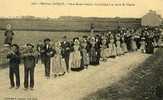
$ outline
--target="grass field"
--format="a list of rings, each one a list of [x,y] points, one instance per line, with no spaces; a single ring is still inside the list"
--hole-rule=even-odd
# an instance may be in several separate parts
[[[45,38],[49,38],[53,41],[62,40],[62,38],[65,34],[68,38],[68,39],[72,39],[74,37],[78,36],[80,37],[84,35],[88,35],[90,33],[84,32],[54,32],[38,31],[14,31],[15,35],[14,36],[13,43],[15,43],[19,45],[23,45],[29,42],[36,44],[39,40],[44,40]],[[4,47],[3,46],[4,40],[5,37],[4,36],[4,31],[0,31],[0,48]],[[6,61],[6,56],[2,53],[0,53],[0,64],[5,63]]]
[[[64,35],[65,35],[69,38],[67,39],[72,39],[74,37],[79,36],[79,37],[84,35],[88,35],[90,33],[82,32],[53,32],[37,31],[14,31],[15,35],[14,36],[13,43],[17,43],[21,45],[26,43],[28,42],[37,43],[39,39],[40,40],[44,40],[45,38],[49,38],[54,41],[59,40],[61,40]],[[4,41],[4,31],[0,31],[0,46],[2,46]]]

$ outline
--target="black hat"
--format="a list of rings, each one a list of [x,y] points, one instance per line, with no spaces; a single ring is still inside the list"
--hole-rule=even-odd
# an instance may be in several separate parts
[[[31,43],[27,43],[26,46],[32,46],[30,47],[34,48],[34,45]]]
[[[73,41],[78,40],[79,40],[79,37],[75,37],[74,36]]]
[[[48,38],[47,38],[43,40],[45,41],[43,42],[50,41],[48,42],[52,41]]]
[[[94,36],[98,37],[100,35],[97,34]]]
[[[66,37],[68,36],[63,36],[64,39],[68,38]]]
[[[16,44],[12,44],[11,47],[15,47],[14,46],[18,49],[19,49],[19,46]]]
[[[88,38],[88,36],[84,35],[83,38]]]

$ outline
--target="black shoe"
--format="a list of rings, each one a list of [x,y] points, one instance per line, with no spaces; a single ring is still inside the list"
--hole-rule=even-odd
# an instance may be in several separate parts
[[[14,89],[19,89],[20,86],[18,86]]]
[[[61,75],[65,75],[67,73],[65,72]]]
[[[28,90],[28,87],[25,87],[24,89],[25,91]]]
[[[29,89],[32,91],[35,89],[32,87]]]
[[[13,89],[14,87],[15,86],[10,86],[9,89]]]

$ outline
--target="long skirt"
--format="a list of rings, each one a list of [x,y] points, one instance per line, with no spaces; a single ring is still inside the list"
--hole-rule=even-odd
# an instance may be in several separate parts
[[[65,60],[61,58],[63,57],[59,55],[55,55],[55,56],[51,58],[51,64],[52,70],[52,74],[56,75],[60,74],[64,74],[62,73],[66,72],[66,67]]]
[[[82,49],[81,52],[82,55],[81,64],[82,67],[89,65],[90,61],[89,60],[89,55],[86,49]]]
[[[110,56],[110,49],[108,48],[106,48],[106,57],[109,58]]]
[[[91,48],[89,52],[89,57],[91,66],[92,65],[98,65],[99,63],[99,56],[98,52],[95,48]]]
[[[140,48],[141,52],[145,53],[145,49],[146,49],[145,45],[145,41],[141,41],[140,45],[141,43]]]
[[[109,52],[109,57],[115,57],[117,55],[116,52],[116,48],[115,44],[110,43],[109,45],[108,54]]]
[[[117,56],[120,56],[122,53],[121,45],[120,41],[116,41],[116,50]]]
[[[81,55],[79,50],[78,52],[74,52],[70,53],[69,66],[71,68],[76,69],[81,68]]]
[[[146,53],[150,54],[154,53],[154,47],[152,43],[147,43],[146,48]]]
[[[101,52],[100,53],[102,60],[106,60],[107,58],[107,53],[108,55],[107,50],[107,48],[101,48]]]
[[[122,51],[123,54],[128,52],[127,45],[126,43],[122,43],[121,45]]]
[[[135,41],[133,39],[131,42],[131,49],[132,51],[136,51],[137,50],[137,46]]]
[[[116,52],[117,56],[120,56],[122,53],[121,47],[119,46],[117,47],[116,48]]]
[[[163,42],[160,38],[158,41],[158,45],[159,47],[163,47]]]

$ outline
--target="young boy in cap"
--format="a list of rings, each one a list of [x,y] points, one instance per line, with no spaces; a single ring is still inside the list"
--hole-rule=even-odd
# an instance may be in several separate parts
[[[23,54],[24,66],[24,88],[27,89],[28,89],[29,84],[31,89],[32,90],[33,90],[34,84],[34,69],[36,65],[36,60],[37,54],[34,50],[34,45],[29,43],[26,45],[26,53]],[[30,85],[29,82],[29,77],[30,79]]]
[[[16,88],[17,90],[20,86],[20,80],[19,71],[20,57],[19,46],[17,44],[13,44],[12,46],[11,44],[11,49],[9,53],[8,52],[7,57],[9,60],[9,71],[10,83],[11,87],[9,88],[14,88],[15,84],[14,79],[14,74],[16,78]]]

